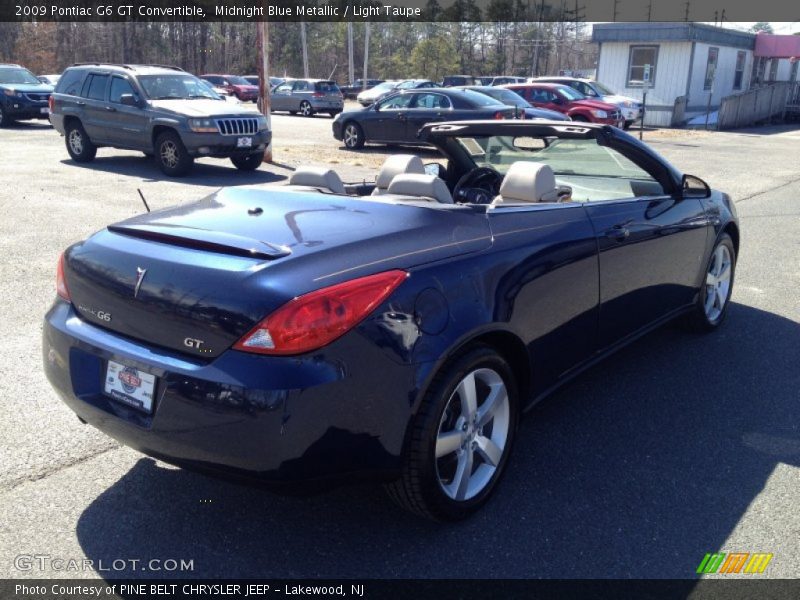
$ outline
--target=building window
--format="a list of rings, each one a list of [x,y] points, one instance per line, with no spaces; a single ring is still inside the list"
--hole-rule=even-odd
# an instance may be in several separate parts
[[[705,74],[704,85],[704,90],[711,90],[713,84],[718,58],[719,48],[713,47],[709,47],[708,52],[707,65]]]
[[[655,84],[658,46],[630,46],[629,69],[627,87],[638,87],[643,86],[647,67],[649,64],[649,83],[651,86]]]
[[[742,88],[744,70],[745,66],[746,53],[743,51],[738,51],[737,55],[733,87],[733,89],[738,90]]]
[[[777,79],[777,74],[779,59],[773,57],[770,62],[769,81],[774,83]]]

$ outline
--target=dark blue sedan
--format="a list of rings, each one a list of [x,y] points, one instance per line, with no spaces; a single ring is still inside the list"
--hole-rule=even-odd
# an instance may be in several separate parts
[[[447,165],[423,165],[415,155],[392,155],[371,184],[345,185],[331,169],[298,168],[287,186],[224,189],[196,203],[142,215],[115,224],[66,249],[58,263],[57,298],[44,319],[43,367],[55,390],[80,419],[141,452],[184,467],[272,483],[347,480],[381,481],[399,504],[425,517],[450,521],[468,516],[488,500],[507,464],[521,413],[564,382],[652,328],[678,317],[695,331],[715,331],[726,317],[739,247],[739,226],[731,200],[696,177],[679,172],[649,148],[617,128],[589,124],[508,120],[433,124],[423,128],[420,136],[447,156]]]

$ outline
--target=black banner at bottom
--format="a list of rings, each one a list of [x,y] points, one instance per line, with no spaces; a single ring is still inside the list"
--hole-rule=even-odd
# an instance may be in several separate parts
[[[409,599],[459,600],[464,599],[547,599],[551,598],[590,599],[612,598],[617,599],[655,600],[679,598],[734,600],[745,599],[774,600],[794,600],[800,597],[800,580],[776,579],[730,579],[676,580],[433,580],[228,580],[80,579],[0,580],[0,600],[115,600],[119,599],[172,600],[213,598],[259,600],[283,598]]]

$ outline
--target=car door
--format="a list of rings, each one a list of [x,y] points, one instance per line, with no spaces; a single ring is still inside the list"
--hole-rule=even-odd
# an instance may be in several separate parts
[[[109,129],[110,141],[117,146],[136,149],[145,149],[151,146],[148,134],[148,117],[142,105],[134,106],[126,105],[121,103],[121,97],[125,94],[131,94],[140,103],[142,96],[134,87],[131,81],[124,77],[117,75],[112,75],[109,88],[108,102],[106,104],[106,109],[110,114],[115,123],[115,127]]]
[[[613,162],[632,172],[638,168],[639,174],[629,179],[608,177],[602,185],[629,185],[629,192],[617,186],[616,198],[601,200],[603,193],[598,191],[598,200],[589,199],[585,207],[596,232],[600,267],[600,324],[599,343],[601,347],[608,347],[692,303],[699,286],[698,275],[702,269],[709,224],[700,200],[680,197],[665,192],[661,184],[625,156],[609,147],[597,147],[609,154]]]
[[[493,238],[493,252],[509,265],[496,285],[493,301],[495,322],[505,323],[523,339],[534,359],[532,378],[538,390],[546,389],[571,368],[591,358],[596,351],[599,315],[599,277],[596,238],[593,227],[581,203],[554,203],[498,204],[486,213]]]
[[[287,100],[288,104],[287,108],[290,110],[299,110],[302,102],[309,100],[313,90],[313,84],[311,84],[307,81],[303,80],[299,80],[294,82],[290,96]]]
[[[417,132],[427,123],[449,120],[453,111],[452,103],[449,98],[444,94],[432,92],[411,93],[412,98],[406,116],[406,122],[403,134],[403,139],[408,142],[414,143],[418,142]]]
[[[289,103],[292,91],[292,82],[288,83],[284,83],[277,86],[271,93],[270,98],[272,110],[281,111],[289,110]]]
[[[396,94],[376,103],[375,112],[369,119],[365,119],[362,123],[367,139],[374,141],[401,142],[405,140],[406,132],[406,123],[409,107],[413,94]]]
[[[107,90],[110,77],[108,73],[101,73],[93,72],[85,79],[81,94],[82,98],[77,103],[81,108],[81,120],[86,133],[93,142],[101,143],[109,141],[109,122],[106,106]]]

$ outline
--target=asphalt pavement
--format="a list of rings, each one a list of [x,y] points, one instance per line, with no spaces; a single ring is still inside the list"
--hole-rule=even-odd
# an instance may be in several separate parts
[[[727,133],[651,134],[653,147],[684,170],[733,195],[742,221],[741,252],[728,322],[715,335],[693,335],[667,325],[589,371],[539,405],[524,419],[507,475],[490,504],[472,519],[455,525],[429,524],[399,510],[374,486],[347,487],[311,497],[287,497],[194,474],[139,455],[80,423],[51,390],[41,371],[41,319],[54,297],[56,260],[63,248],[112,222],[142,212],[139,187],[153,209],[195,199],[225,185],[281,183],[296,165],[310,162],[332,166],[352,181],[372,178],[387,149],[349,152],[331,137],[329,118],[273,117],[276,163],[249,174],[238,173],[227,160],[203,160],[188,179],[168,180],[140,153],[101,149],[95,162],[81,166],[70,161],[59,135],[44,124],[26,123],[0,130],[0,285],[3,349],[0,368],[0,577],[333,577],[560,577],[691,577],[705,553],[718,551],[773,552],[765,577],[800,577],[800,308],[800,171],[800,131],[781,126]],[[151,561],[192,561],[192,571],[142,570]],[[51,559],[92,559],[94,569],[64,572]],[[48,556],[32,563],[18,556]]]

